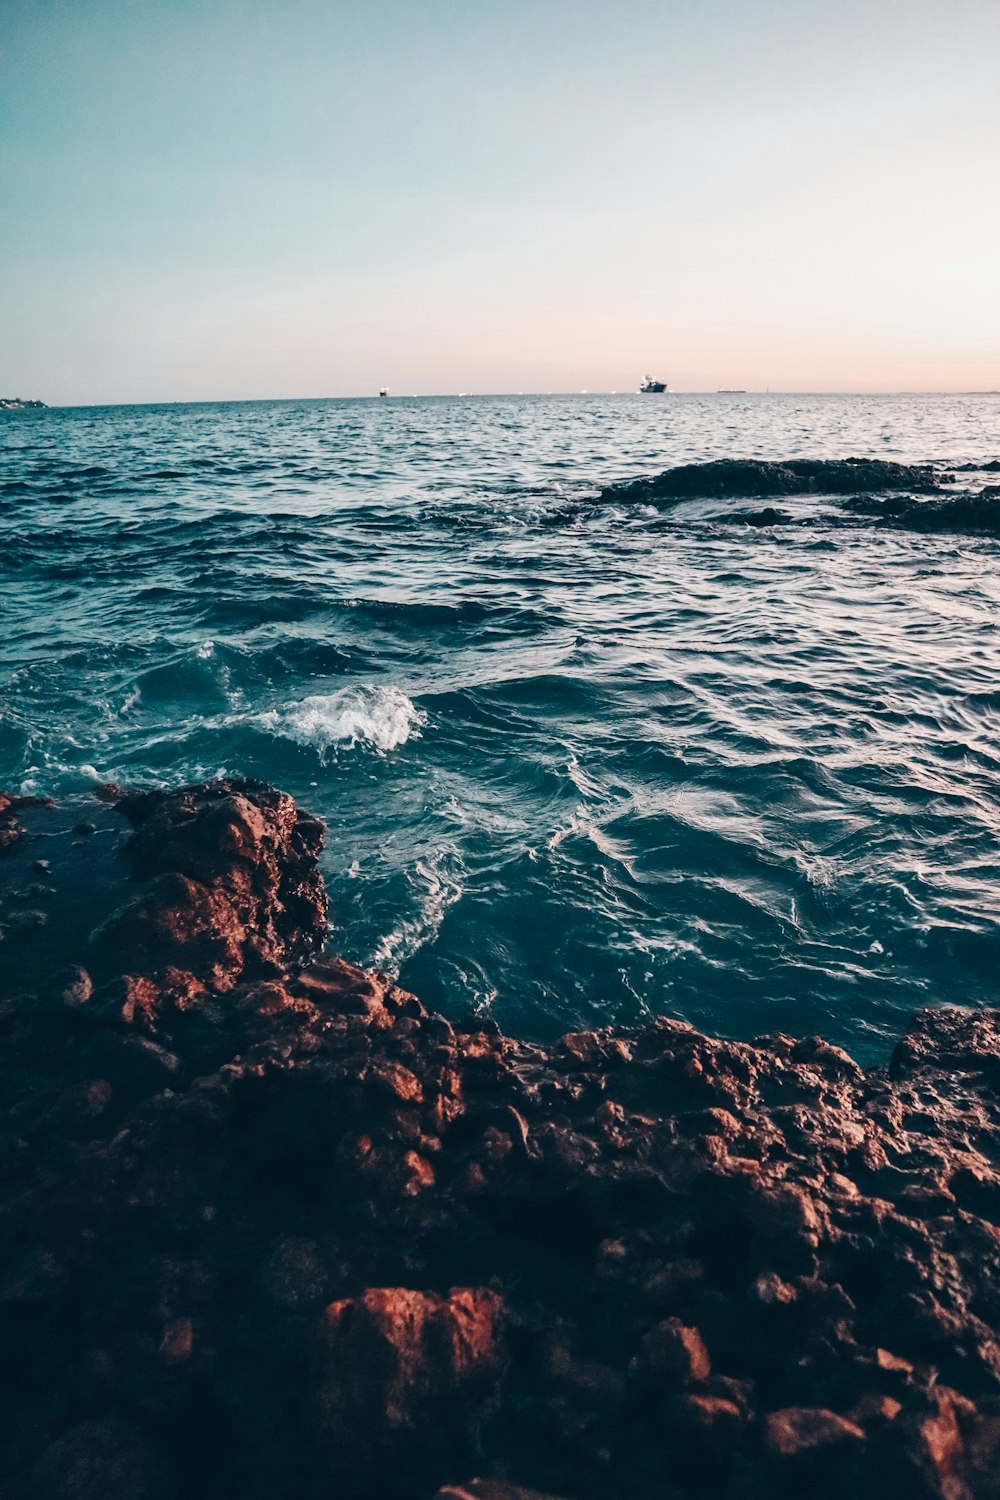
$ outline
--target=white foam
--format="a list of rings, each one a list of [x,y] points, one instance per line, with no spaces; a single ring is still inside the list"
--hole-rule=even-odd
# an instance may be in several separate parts
[[[416,860],[410,881],[416,897],[416,911],[410,919],[405,919],[394,929],[381,937],[372,954],[371,965],[396,977],[402,964],[422,947],[436,939],[448,908],[457,902],[463,894],[463,886],[454,873],[447,868],[446,855]]]
[[[428,718],[399,688],[392,685],[362,685],[347,687],[331,694],[310,696],[291,706],[261,714],[260,721],[265,728],[297,743],[314,749],[323,757],[336,747],[351,748],[363,742],[384,754],[397,748],[418,733]]]

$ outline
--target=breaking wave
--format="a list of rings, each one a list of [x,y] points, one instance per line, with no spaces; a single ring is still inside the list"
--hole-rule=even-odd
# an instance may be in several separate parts
[[[259,720],[262,726],[274,733],[317,752],[322,759],[338,748],[350,749],[359,744],[366,744],[383,754],[396,749],[418,734],[427,720],[427,715],[400,689],[393,685],[362,685],[346,687],[333,693],[310,696],[289,707],[264,713]]]

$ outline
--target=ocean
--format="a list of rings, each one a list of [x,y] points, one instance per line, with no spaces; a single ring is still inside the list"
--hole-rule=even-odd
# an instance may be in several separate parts
[[[0,787],[73,798],[98,781],[165,786],[226,773],[256,775],[287,789],[329,824],[324,870],[331,891],[331,948],[356,962],[385,969],[446,1015],[481,1009],[526,1037],[668,1013],[725,1036],[820,1033],[864,1061],[884,1059],[913,1009],[938,1002],[994,1003],[1000,908],[1000,533],[912,526],[909,514],[825,495],[661,502],[601,490],[678,465],[724,459],[874,458],[941,465],[955,494],[987,488],[1000,448],[1000,396],[795,396],[723,394],[336,400],[57,409],[0,416]]]

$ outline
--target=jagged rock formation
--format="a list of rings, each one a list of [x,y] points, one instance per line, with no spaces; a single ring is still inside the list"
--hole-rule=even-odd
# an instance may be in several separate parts
[[[117,806],[135,829],[122,854],[142,883],[139,892],[93,934],[94,961],[101,972],[122,975],[107,1001],[130,1021],[138,1008],[151,1020],[169,1006],[183,1010],[210,993],[223,994],[242,978],[275,976],[316,949],[326,935],[326,894],[316,863],[325,833],[321,822],[300,812],[290,797],[258,782],[233,780],[165,795],[159,791],[122,797]]]
[[[1,1062],[6,1111],[0,1148],[1,1493],[5,1500],[169,1500],[192,1496],[388,1497],[493,1500],[663,1500],[894,1495],[956,1500],[996,1496],[1000,1442],[1000,1036],[995,1013],[942,1009],[918,1015],[887,1069],[866,1073],[821,1039],[774,1036],[749,1044],[713,1039],[676,1020],[570,1035],[549,1049],[506,1037],[482,1015],[447,1021],[390,982],[333,957],[307,961],[326,914],[316,867],[320,828],[272,789],[241,781],[121,802],[137,827],[124,854],[140,887],[71,968],[53,976],[39,949],[36,986],[7,996]]]

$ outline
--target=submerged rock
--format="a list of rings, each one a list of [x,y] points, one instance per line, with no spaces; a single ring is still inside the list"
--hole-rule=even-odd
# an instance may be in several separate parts
[[[286,797],[256,782],[227,782],[124,801],[135,894],[101,930],[86,968],[47,970],[45,930],[36,935],[37,988],[14,998],[0,1055],[5,1106],[0,1143],[0,1488],[14,1500],[59,1496],[354,1497],[615,1500],[901,1495],[952,1500],[995,1496],[1000,1432],[1000,1017],[948,1007],[919,1014],[885,1068],[867,1072],[820,1038],[714,1039],[673,1018],[568,1035],[550,1049],[515,1040],[475,1015],[457,1023],[431,1013],[388,978],[312,952],[326,920],[316,860],[323,831]]]
[[[785,525],[797,524],[794,518],[787,512],[769,506],[757,511],[742,510],[714,516],[710,519],[717,524],[729,524],[763,528]]]

